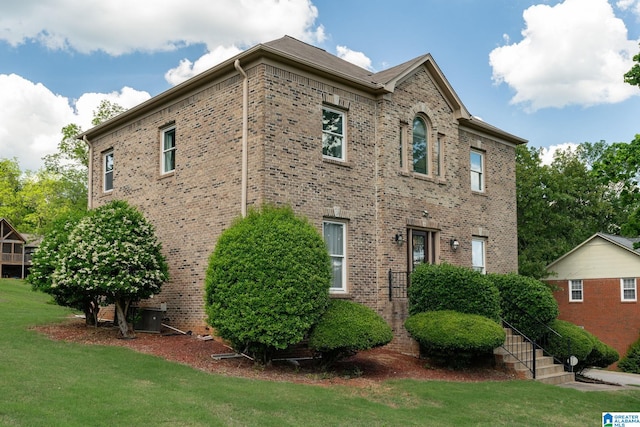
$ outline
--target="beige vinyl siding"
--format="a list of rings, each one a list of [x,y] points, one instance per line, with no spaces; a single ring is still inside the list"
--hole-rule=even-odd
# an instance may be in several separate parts
[[[622,277],[640,277],[640,256],[603,239],[599,237],[595,238],[550,267],[550,272],[556,273],[550,277],[554,280],[587,279]]]

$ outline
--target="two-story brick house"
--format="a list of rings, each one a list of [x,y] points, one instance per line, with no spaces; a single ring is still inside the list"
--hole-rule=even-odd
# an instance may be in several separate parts
[[[171,324],[196,331],[204,328],[203,285],[207,262],[221,231],[248,208],[266,203],[291,205],[296,212],[309,218],[325,238],[335,267],[331,295],[356,301],[376,309],[395,328],[397,346],[411,347],[402,324],[406,316],[406,291],[390,295],[390,280],[421,262],[447,262],[493,272],[517,272],[515,169],[515,146],[527,142],[471,116],[429,54],[375,74],[288,36],[254,47],[80,135],[90,147],[90,208],[115,199],[125,199],[140,209],[154,223],[168,261],[172,278],[152,305],[165,301]]]

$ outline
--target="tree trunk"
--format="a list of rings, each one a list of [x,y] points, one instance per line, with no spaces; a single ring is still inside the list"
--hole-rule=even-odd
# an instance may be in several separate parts
[[[129,301],[125,299],[117,299],[115,303],[119,330],[123,338],[136,338],[132,327],[127,321],[127,317],[129,305]]]
[[[95,300],[86,300],[84,303],[84,310],[86,325],[91,326],[98,327],[98,313],[100,309],[99,303]]]

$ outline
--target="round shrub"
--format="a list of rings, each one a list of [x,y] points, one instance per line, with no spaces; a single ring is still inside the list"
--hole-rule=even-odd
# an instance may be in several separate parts
[[[491,274],[486,276],[495,284],[499,291],[500,299],[501,314],[504,319],[529,338],[537,340],[547,333],[548,329],[544,326],[556,319],[559,313],[558,305],[548,285],[534,278],[513,274]]]
[[[604,343],[599,339],[592,335],[593,347],[592,351],[587,357],[584,364],[584,368],[589,367],[605,368],[618,361],[619,359],[619,353],[612,347]],[[579,363],[578,367],[581,367]]]
[[[571,355],[575,356],[578,360],[579,364],[584,364],[594,347],[592,335],[583,329],[572,323],[557,319],[550,323],[550,327],[561,335],[561,338],[554,334],[548,334],[548,343],[545,348],[548,352],[565,363]],[[570,351],[567,345],[567,339],[570,339]]]
[[[350,356],[359,351],[385,345],[393,339],[393,333],[391,327],[373,310],[360,304],[349,301],[333,299],[330,303],[326,311],[311,331],[308,342],[311,349],[321,354],[323,365],[328,366],[342,358]]]
[[[210,258],[205,280],[205,296],[208,321],[222,338],[229,340],[237,350],[249,352],[265,363],[270,362],[272,349],[283,349],[302,340],[324,312],[328,304],[331,275],[330,259],[322,236],[307,220],[296,217],[291,208],[266,206],[260,210],[251,210],[246,217],[237,219],[232,226],[221,234]]]
[[[624,372],[631,373],[640,374],[640,338],[629,347],[626,355],[622,358],[618,364],[619,369]]]
[[[444,311],[429,311],[410,316],[405,323],[405,328],[420,345],[422,352],[437,361],[444,364],[458,367],[467,365],[471,360],[479,355],[490,353],[505,342],[506,335],[504,329],[496,322],[486,317],[478,315],[461,313],[449,310]]]
[[[453,310],[462,313],[480,315],[498,321],[500,310],[498,289],[486,276],[468,268],[450,265],[445,263],[440,265],[426,264],[419,265],[411,274],[411,284],[408,289],[409,313],[413,315],[424,312],[431,311]]]

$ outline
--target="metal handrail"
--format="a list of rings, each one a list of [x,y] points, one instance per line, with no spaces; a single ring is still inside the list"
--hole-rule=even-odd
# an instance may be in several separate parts
[[[522,360],[519,355],[512,352],[504,345],[502,345],[502,348],[530,371],[534,380],[536,377],[536,359],[535,354],[538,346],[535,341],[531,339],[522,333],[516,328],[505,320],[501,318],[502,323],[504,325],[523,338],[525,342],[531,344],[532,351],[530,360]]]

